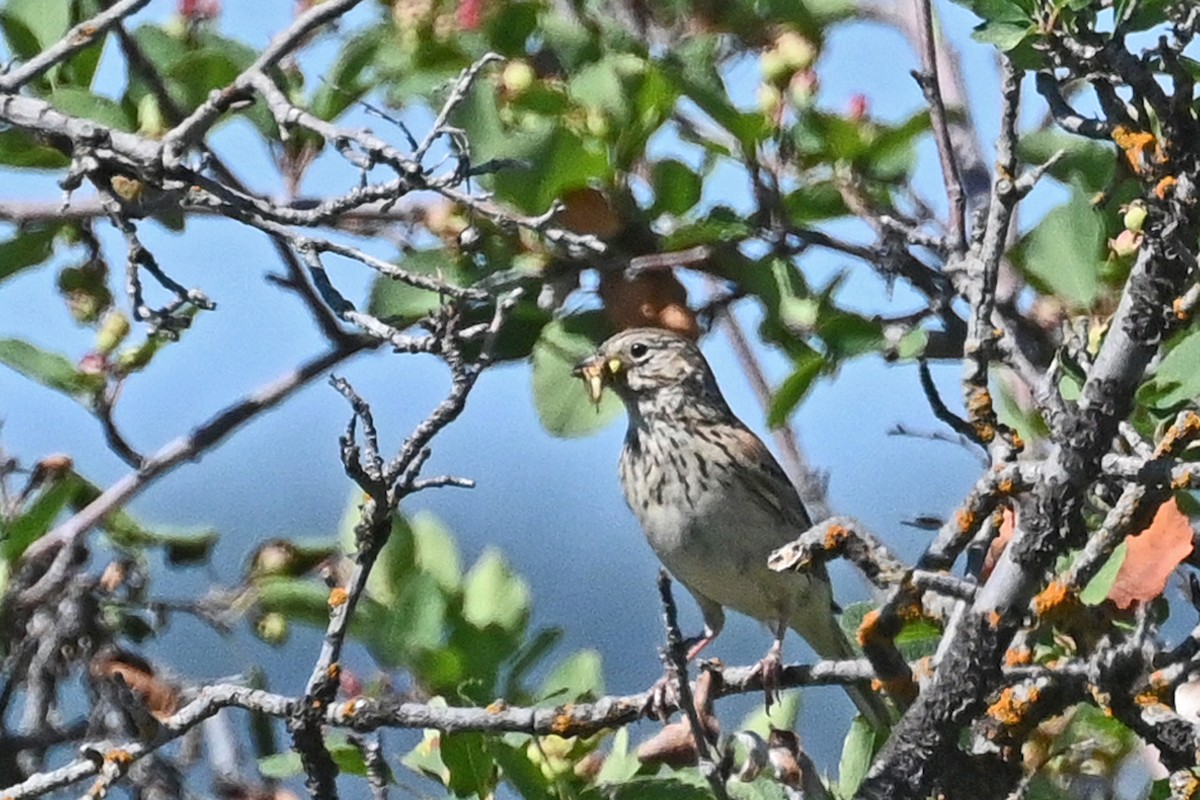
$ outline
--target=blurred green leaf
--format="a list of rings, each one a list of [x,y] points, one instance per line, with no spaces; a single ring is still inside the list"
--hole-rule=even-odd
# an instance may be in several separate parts
[[[415,560],[418,567],[430,576],[445,594],[459,591],[462,579],[461,561],[456,541],[447,527],[432,512],[420,511],[409,520],[414,540]]]
[[[654,162],[652,167],[651,180],[655,194],[654,213],[667,213],[680,216],[696,205],[700,201],[703,185],[703,179],[687,165],[677,160],[668,159]]]
[[[545,775],[539,765],[533,763],[526,753],[526,747],[513,744],[503,740],[493,739],[489,744],[489,753],[502,771],[503,778],[517,793],[524,800],[557,800],[562,796],[558,793],[552,780]]]
[[[61,86],[54,89],[49,96],[50,103],[61,112],[73,116],[92,120],[103,125],[123,131],[132,131],[136,129],[136,121],[120,103],[82,88],[70,86]]]
[[[7,0],[0,10],[0,27],[10,48],[19,59],[28,60],[62,37],[71,26],[71,12],[72,0]]]
[[[380,48],[386,42],[387,26],[378,26],[352,37],[346,41],[333,66],[315,92],[310,107],[313,114],[325,120],[333,120],[370,90],[374,84],[370,71],[374,64]]]
[[[593,352],[601,338],[600,331],[605,323],[598,313],[576,315],[552,322],[544,327],[532,353],[532,374],[534,402],[543,426],[554,436],[575,437],[587,435],[606,425],[620,412],[621,404],[612,392],[605,392],[598,406],[593,405],[583,384],[571,374],[574,365]]]
[[[448,770],[441,757],[440,746],[442,735],[437,731],[427,729],[423,733],[422,741],[400,759],[401,763],[407,768],[438,782],[445,786],[449,780]],[[445,707],[445,702],[440,698],[433,698],[432,704],[438,707]]]
[[[524,681],[529,672],[536,668],[548,654],[563,638],[563,630],[556,627],[538,630],[532,638],[523,644],[513,655],[506,681],[506,685],[503,695],[511,700],[524,694]]]
[[[25,268],[45,262],[54,252],[54,239],[59,227],[31,226],[20,230],[11,238],[0,243],[0,283]]]
[[[853,797],[871,765],[873,757],[878,747],[880,737],[867,721],[860,717],[855,717],[844,741],[838,772],[838,796],[845,798]]]
[[[1052,129],[1043,129],[1023,135],[1018,143],[1018,154],[1029,165],[1043,165],[1061,150],[1063,154],[1050,168],[1048,173],[1063,184],[1080,186],[1086,193],[1093,194],[1109,188],[1113,180],[1117,163],[1112,146],[1068,134]]]
[[[513,572],[497,550],[489,548],[484,551],[465,577],[463,588],[462,615],[467,622],[480,630],[494,625],[507,632],[517,631],[524,626],[528,618],[531,602],[529,587],[525,580]]]
[[[810,355],[795,363],[793,372],[773,394],[767,417],[768,425],[773,428],[786,424],[788,418],[806,395],[816,379],[822,372],[826,365],[824,357],[812,350]]]
[[[1194,400],[1200,393],[1200,369],[1196,369],[1200,361],[1200,331],[1186,331],[1169,344],[1166,354],[1157,365],[1152,376],[1138,390],[1137,399],[1140,404],[1152,406],[1163,411],[1173,411],[1183,404]]]
[[[792,221],[798,225],[807,225],[832,219],[848,214],[841,192],[833,181],[815,181],[803,185],[788,194],[784,199],[784,206]]]
[[[1115,582],[1125,558],[1127,550],[1127,545],[1123,540],[1115,549],[1100,570],[1084,588],[1080,593],[1080,600],[1086,605],[1093,606],[1102,604],[1107,598]]]
[[[274,780],[283,780],[304,774],[299,752],[291,751],[283,753],[278,753],[259,758],[257,763],[259,774],[264,778]]]
[[[488,743],[482,733],[445,733],[441,738],[441,758],[450,773],[447,788],[457,796],[464,797],[475,795],[481,798],[490,796],[496,784],[497,766],[489,752]]]
[[[942,631],[940,627],[928,619],[921,618],[906,623],[895,639],[895,644],[905,659],[911,662],[927,656],[933,655],[941,641]]]
[[[69,505],[73,505],[75,497],[85,483],[75,472],[71,471],[64,474],[47,478],[51,482],[42,489],[31,502],[27,503],[18,516],[6,525],[0,520],[0,550],[6,563],[13,565],[26,549],[50,530],[64,509]]]
[[[604,682],[601,656],[597,650],[585,649],[572,654],[557,664],[546,677],[537,695],[540,700],[557,703],[592,700],[604,695]]]
[[[443,301],[438,293],[415,287],[407,283],[381,275],[374,280],[368,305],[368,313],[387,319],[401,328],[438,309]],[[460,260],[443,248],[408,251],[398,265],[403,269],[416,274],[437,276],[450,283],[461,284],[469,281]]]
[[[398,588],[393,602],[387,604],[386,613],[379,617],[378,624],[361,628],[361,635],[367,647],[386,666],[411,666],[423,664],[422,656],[442,646],[448,607],[446,598],[431,576],[423,573],[411,574]]]
[[[14,128],[0,131],[0,164],[19,168],[42,169],[61,169],[70,163],[69,157],[57,149],[40,143],[25,131]]]
[[[681,779],[682,773],[678,773],[671,778],[654,778],[638,777],[611,787],[607,796],[609,800],[711,800],[712,791],[707,785],[694,782],[686,782]]]
[[[596,786],[603,787],[622,784],[632,779],[641,767],[641,762],[629,748],[629,729],[627,725],[617,730],[613,737],[609,752],[605,758],[600,770],[595,779]]]
[[[1104,289],[1099,272],[1100,265],[1104,258],[1105,230],[1100,217],[1080,191],[1075,190],[1069,202],[1054,209],[1031,231],[1025,236],[1013,253],[1013,258],[1026,276],[1041,292],[1054,294],[1074,309],[1087,310],[1094,304]]]
[[[95,393],[104,388],[105,380],[102,375],[80,373],[64,356],[43,350],[22,340],[14,339],[0,339],[0,363],[47,387],[63,393],[84,404],[88,405]]]

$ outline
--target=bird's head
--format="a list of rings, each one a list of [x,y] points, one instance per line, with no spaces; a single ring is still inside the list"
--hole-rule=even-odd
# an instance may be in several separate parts
[[[639,328],[621,332],[602,343],[593,355],[577,364],[573,374],[584,381],[591,399],[598,403],[605,388],[610,387],[629,405],[667,393],[679,393],[701,400],[720,396],[710,369],[699,349],[690,339],[663,329]]]

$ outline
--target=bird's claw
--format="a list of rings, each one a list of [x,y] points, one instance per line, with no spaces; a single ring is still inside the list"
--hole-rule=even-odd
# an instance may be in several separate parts
[[[769,712],[773,703],[778,702],[782,677],[782,662],[779,652],[773,647],[758,663],[755,668],[755,673],[761,680],[765,698],[765,708]]]
[[[641,710],[643,715],[655,718],[665,723],[673,710],[679,707],[679,698],[676,683],[669,675],[664,675],[653,685],[648,693],[647,699]]]

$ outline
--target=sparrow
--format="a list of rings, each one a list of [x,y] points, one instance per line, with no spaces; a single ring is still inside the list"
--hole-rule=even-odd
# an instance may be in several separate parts
[[[837,621],[829,577],[821,564],[801,573],[772,571],[767,565],[771,551],[794,540],[813,524],[796,490],[764,443],[731,411],[704,356],[692,340],[664,329],[640,328],[623,331],[601,344],[594,354],[574,367],[594,403],[610,388],[622,400],[628,415],[628,427],[619,464],[620,481],[626,500],[660,561],[697,602],[705,624],[703,633],[689,640],[688,660],[695,658],[722,630],[728,608],[768,624],[774,636],[773,645],[759,665],[770,702],[772,680],[778,681],[783,640],[789,628],[802,635],[822,658],[845,659],[858,657]],[[863,686],[849,685],[846,690],[864,717],[875,727],[889,726],[892,719],[882,698]]]

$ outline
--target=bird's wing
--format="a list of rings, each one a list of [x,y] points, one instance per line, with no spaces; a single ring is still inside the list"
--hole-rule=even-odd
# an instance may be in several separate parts
[[[782,518],[785,524],[781,528],[795,537],[812,526],[811,520],[793,484],[764,443],[750,430],[740,427],[734,433],[738,445],[735,451],[740,458],[747,459],[746,469],[736,470],[735,473],[753,495]]]

